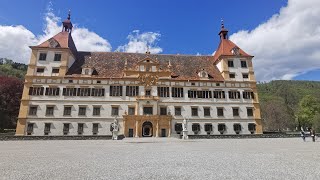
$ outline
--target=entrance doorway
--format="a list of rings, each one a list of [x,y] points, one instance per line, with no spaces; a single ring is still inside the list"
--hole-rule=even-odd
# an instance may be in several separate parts
[[[161,129],[161,137],[166,137],[166,129]]]
[[[143,123],[142,128],[142,136],[145,137],[152,137],[153,135],[153,130],[152,123],[148,121],[147,121]]]
[[[133,129],[129,129],[129,137],[133,137]]]

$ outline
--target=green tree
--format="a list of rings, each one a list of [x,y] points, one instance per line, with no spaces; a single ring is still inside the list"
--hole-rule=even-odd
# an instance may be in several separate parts
[[[305,95],[307,96],[303,97],[299,104],[298,120],[299,125],[303,127],[311,127],[316,124],[314,124],[314,119],[316,115],[320,110],[319,100],[314,97],[310,95]]]

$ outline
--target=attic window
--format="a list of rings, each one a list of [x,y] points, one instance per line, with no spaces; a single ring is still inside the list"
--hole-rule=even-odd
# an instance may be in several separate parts
[[[232,48],[231,52],[232,52],[233,55],[240,55],[240,49],[239,48],[235,46],[236,47]]]
[[[82,74],[85,75],[92,75],[93,69],[89,67],[84,67],[82,70]]]

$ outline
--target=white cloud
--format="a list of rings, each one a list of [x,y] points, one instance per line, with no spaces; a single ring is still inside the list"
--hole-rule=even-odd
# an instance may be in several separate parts
[[[17,62],[28,63],[30,58],[30,54],[31,50],[28,46],[37,45],[43,42],[52,37],[58,33],[62,30],[61,22],[61,18],[54,15],[50,9],[45,16],[45,22],[44,27],[43,34],[37,35],[34,34],[23,26],[20,25],[16,26],[0,26],[0,57],[12,59]],[[111,46],[109,42],[95,33],[90,31],[85,28],[78,28],[77,25],[74,25],[72,36],[76,45],[77,49],[81,51],[111,51]]]
[[[256,74],[258,80],[287,79],[291,79],[300,74],[320,68],[320,0],[289,0],[287,6],[282,8],[279,13],[274,15],[266,22],[260,25],[251,31],[240,31],[230,36],[230,39],[247,52],[255,56],[254,61],[255,74]]]
[[[130,41],[126,44],[118,47],[116,51],[124,52],[139,53],[144,53],[148,50],[148,46],[149,48],[150,53],[155,54],[161,53],[163,49],[156,45],[157,41],[159,41],[161,35],[159,33],[151,32],[145,32],[141,34],[139,30],[134,30],[133,32],[129,34],[127,38]]]

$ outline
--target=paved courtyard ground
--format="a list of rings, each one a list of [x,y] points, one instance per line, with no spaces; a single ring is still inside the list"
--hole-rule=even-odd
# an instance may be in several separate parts
[[[320,179],[320,141],[315,143],[310,141],[304,142],[299,138],[277,139],[228,139],[194,140],[183,141],[178,139],[172,139],[142,138],[138,139],[126,139],[121,141],[101,140],[51,141],[0,141],[0,179],[69,179],[186,179],[307,179]]]

